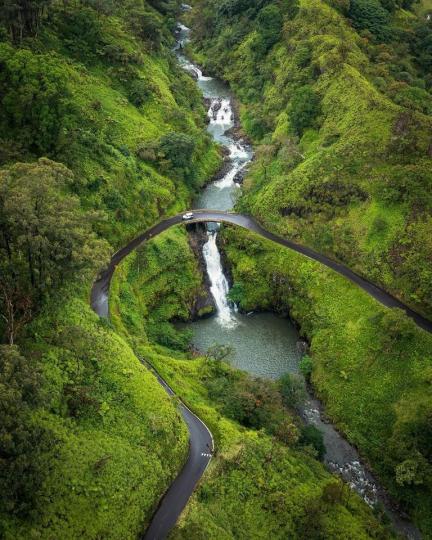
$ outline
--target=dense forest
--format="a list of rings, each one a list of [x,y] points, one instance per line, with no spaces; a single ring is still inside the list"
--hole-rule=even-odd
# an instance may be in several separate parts
[[[131,255],[116,272],[111,291],[109,320],[99,319],[89,307],[89,287],[114,251],[159,219],[183,211],[220,167],[224,155],[206,132],[206,111],[195,81],[179,67],[172,50],[177,18],[186,16],[195,33],[189,52],[210,72],[226,79],[238,97],[243,127],[256,148],[256,159],[247,176],[238,209],[256,216],[266,227],[329,253],[432,317],[431,282],[432,30],[426,6],[389,0],[256,0],[195,0],[193,11],[183,14],[180,0],[2,0],[0,9],[0,537],[10,540],[34,538],[134,539],[143,534],[163,493],[181,469],[188,452],[188,433],[174,399],[168,396],[141,359],[154,365],[179,395],[209,425],[216,442],[216,455],[171,538],[330,538],[381,539],[395,537],[380,507],[373,509],[322,465],[323,441],[317,429],[305,426],[295,410],[305,391],[299,378],[288,376],[276,382],[254,378],[227,365],[223,346],[199,354],[190,348],[190,332],[177,330],[172,321],[191,319],[197,297],[205,291],[204,279],[185,230],[173,229]],[[432,339],[397,312],[387,312],[345,281],[290,253],[284,253],[249,235],[226,228],[222,241],[234,281],[230,296],[244,309],[288,310],[312,345],[303,370],[327,405],[329,414],[356,445],[427,538],[432,534],[430,510],[432,498]]]

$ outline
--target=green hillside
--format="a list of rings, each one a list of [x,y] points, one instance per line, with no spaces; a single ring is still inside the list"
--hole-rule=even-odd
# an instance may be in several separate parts
[[[431,317],[431,183],[431,22],[415,16],[409,3],[356,0],[341,2],[312,0],[245,3],[240,0],[198,1],[191,22],[196,34],[192,53],[209,71],[222,73],[240,99],[244,132],[255,141],[256,159],[244,182],[243,196],[237,204],[237,210],[253,214],[267,228],[324,252],[379,284],[425,314]],[[255,309],[289,311],[310,343],[313,359],[312,382],[332,419],[357,447],[393,495],[412,516],[428,538],[432,533],[430,510],[432,498],[431,424],[432,400],[430,381],[432,343],[428,334],[415,328],[403,314],[386,310],[348,282],[313,263],[238,230],[225,231],[225,250],[232,268],[234,286],[230,295],[247,312]]]
[[[6,540],[51,539],[132,539],[142,536],[162,496],[188,458],[188,430],[177,409],[177,399],[169,397],[140,358],[153,364],[186,403],[207,423],[215,438],[217,452],[171,537],[190,539],[212,538],[385,539],[394,537],[380,508],[373,510],[322,465],[323,445],[319,432],[304,425],[294,409],[301,392],[299,380],[286,378],[276,383],[250,377],[225,365],[223,347],[199,356],[190,346],[190,334],[173,324],[195,316],[196,298],[204,293],[204,279],[185,230],[171,229],[127,258],[114,275],[110,299],[110,320],[100,320],[88,306],[91,284],[112,253],[151,224],[185,209],[220,167],[223,156],[206,131],[206,111],[195,81],[180,68],[172,51],[175,25],[182,12],[179,0],[5,0],[0,5],[0,486],[0,537]],[[430,314],[430,116],[429,35],[407,6],[379,5],[376,0],[333,6],[314,0],[305,0],[299,7],[289,1],[199,0],[190,20],[197,32],[193,53],[213,72],[226,77],[239,97],[243,124],[258,152],[238,208],[255,214],[269,228],[299,239],[338,257],[400,295],[425,313]],[[224,239],[235,282],[232,295],[244,309],[289,309],[312,344],[313,383],[333,417],[425,532],[430,535],[431,466],[430,461],[430,339],[397,314],[388,313],[352,286],[320,268],[241,233],[225,229]],[[359,32],[347,24],[347,12]]]
[[[432,120],[430,24],[391,3],[365,0],[335,3],[313,0],[278,2],[258,2],[245,11],[240,1],[199,2],[192,24],[196,31],[197,58],[209,69],[223,74],[241,101],[243,126],[258,145],[256,162],[245,185],[245,194],[238,209],[252,212],[266,226],[282,234],[302,241],[341,260],[425,313],[432,316],[430,217],[432,200],[431,145]]]
[[[160,497],[181,468],[188,452],[188,431],[176,408],[152,375],[139,362],[126,340],[91,312],[88,300],[91,283],[114,249],[162,216],[187,207],[194,192],[219,166],[220,156],[205,132],[205,112],[195,83],[178,68],[170,52],[173,42],[171,31],[179,8],[176,2],[61,2],[5,3],[0,16],[0,313],[0,329],[4,342],[0,357],[0,479],[0,536],[7,539],[50,538],[135,538],[145,529]]]

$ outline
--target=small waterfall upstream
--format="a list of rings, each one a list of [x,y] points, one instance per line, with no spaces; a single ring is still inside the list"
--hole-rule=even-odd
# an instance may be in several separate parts
[[[208,113],[208,131],[214,139],[228,150],[227,160],[228,164],[222,177],[208,186],[196,203],[195,207],[204,208],[216,208],[222,210],[231,210],[234,204],[236,192],[239,188],[239,179],[252,159],[253,154],[248,144],[229,135],[230,130],[234,128],[235,120],[231,97],[223,84],[211,77],[204,76],[202,70],[183,55],[182,51],[189,40],[189,29],[181,23],[178,26],[178,39],[175,50],[181,66],[195,78],[209,104]],[[203,255],[206,265],[206,269],[211,285],[210,289],[217,308],[216,321],[225,328],[232,328],[238,325],[239,321],[236,315],[236,307],[228,300],[229,284],[223,270],[220,253],[217,244],[217,239],[219,224],[208,224],[207,229],[207,241],[203,247]]]
[[[227,131],[234,126],[234,115],[229,98],[212,98],[208,112],[209,124],[209,129],[214,137],[222,141],[229,150],[229,166],[225,174],[218,180],[213,183],[213,188],[222,194],[225,190],[230,196],[225,205],[227,209],[232,208],[234,202],[232,196],[238,186],[235,182],[237,176],[247,165],[251,158],[251,153],[239,141],[229,140],[225,135]],[[228,299],[229,285],[223,269],[220,253],[217,244],[217,239],[219,224],[208,224],[207,229],[207,241],[203,247],[203,254],[206,266],[206,270],[211,284],[210,290],[215,302],[217,310],[217,322],[227,328],[232,328],[238,324],[235,312],[235,308]],[[198,80],[211,80],[211,78],[204,78],[201,73]]]

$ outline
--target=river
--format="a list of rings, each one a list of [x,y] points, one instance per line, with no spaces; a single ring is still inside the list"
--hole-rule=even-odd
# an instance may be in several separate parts
[[[217,242],[219,225],[211,224],[207,227],[207,241],[203,248],[203,254],[217,311],[213,317],[195,322],[188,326],[193,330],[193,345],[203,352],[216,343],[232,346],[233,352],[229,358],[232,365],[253,375],[275,379],[287,372],[299,374],[299,362],[306,345],[300,338],[293,323],[272,313],[239,313],[235,305],[228,300],[229,284],[225,275]],[[223,177],[209,184],[195,202],[195,208],[206,208],[225,211],[233,208],[240,191],[239,175],[245,172],[254,154],[248,143],[232,134],[236,121],[232,95],[227,85],[217,79],[203,75],[202,70],[183,55],[183,48],[189,40],[190,30],[182,24],[178,24],[176,55],[182,67],[194,76],[208,106],[208,131],[217,142],[225,147],[229,156],[229,165],[224,171]],[[326,451],[324,461],[328,469],[340,475],[371,507],[381,503],[384,507],[396,530],[405,537],[416,540],[421,538],[416,528],[394,511],[384,491],[361,460],[357,451],[325,418],[323,406],[310,392],[300,412],[305,421],[317,427],[323,434]]]

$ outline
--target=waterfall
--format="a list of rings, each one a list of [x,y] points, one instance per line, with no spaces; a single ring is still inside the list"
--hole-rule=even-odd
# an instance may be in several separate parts
[[[222,92],[216,81],[211,77],[203,75],[202,70],[183,55],[182,51],[190,40],[190,30],[180,22],[177,27],[177,43],[174,49],[180,64],[183,68],[194,76],[205,97],[210,100],[208,112],[209,124],[208,130],[214,139],[228,149],[231,165],[225,175],[219,180],[213,183],[215,189],[222,193],[227,193],[227,205],[222,205],[221,209],[232,209],[232,195],[236,190],[236,178],[251,160],[250,148],[226,134],[234,125],[234,114],[231,99],[228,93]],[[208,224],[207,241],[203,247],[203,255],[206,266],[206,270],[211,284],[210,290],[215,302],[217,310],[217,320],[223,327],[235,327],[238,323],[238,319],[235,314],[237,310],[235,305],[230,304],[227,297],[229,290],[229,284],[224,274],[219,250],[216,241],[219,228],[219,224]],[[185,3],[183,10],[190,9]]]
[[[206,243],[203,247],[203,254],[206,265],[206,269],[210,280],[211,285],[210,290],[215,301],[217,309],[217,318],[223,326],[232,327],[237,323],[227,297],[229,290],[228,282],[223,272],[220,253],[216,242],[217,236],[217,231],[207,231],[208,239]]]

